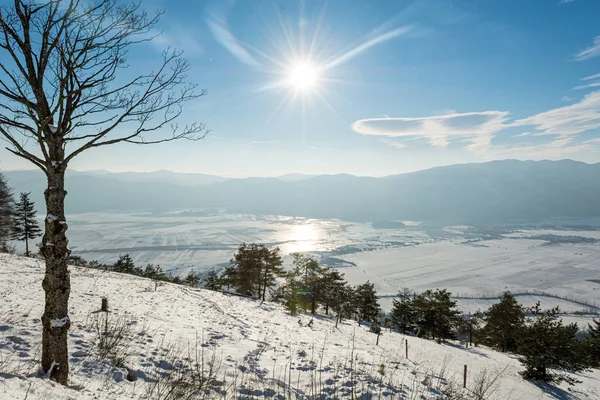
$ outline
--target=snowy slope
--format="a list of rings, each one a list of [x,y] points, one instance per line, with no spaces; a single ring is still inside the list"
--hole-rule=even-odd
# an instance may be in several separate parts
[[[289,316],[279,305],[224,295],[220,293],[165,284],[155,289],[154,283],[147,279],[74,267],[71,271],[71,328],[70,332],[71,386],[65,389],[36,374],[40,352],[40,318],[43,308],[43,262],[0,253],[0,399],[123,399],[166,398],[148,394],[161,374],[174,371],[178,356],[205,359],[205,369],[213,359],[219,386],[226,395],[211,394],[208,398],[233,398],[235,390],[238,398],[303,398],[317,392],[322,393],[322,398],[350,398],[353,390],[356,398],[440,399],[440,391],[453,383],[462,384],[463,365],[468,365],[468,388],[474,387],[477,377],[485,371],[490,378],[503,371],[490,398],[507,399],[600,398],[600,372],[594,371],[577,375],[584,382],[571,391],[566,387],[539,387],[523,380],[517,375],[521,368],[516,358],[483,348],[466,349],[458,344],[441,344],[385,331],[376,346],[376,336],[354,322],[346,321],[337,328],[332,321],[324,317],[315,318],[312,327],[307,326],[310,316]],[[98,358],[96,325],[94,321],[105,315],[98,311],[102,295],[109,298],[110,321],[127,321],[130,331],[124,344],[124,363],[139,379],[133,383],[124,379],[125,369],[112,367],[109,362]],[[404,357],[406,339],[409,345],[409,358]]]

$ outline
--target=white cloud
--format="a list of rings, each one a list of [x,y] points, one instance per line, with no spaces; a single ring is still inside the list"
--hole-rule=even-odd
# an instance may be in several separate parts
[[[381,142],[391,147],[393,147],[399,149],[403,149],[407,147],[407,145],[401,142],[397,141],[393,139],[385,138],[386,139],[381,139]]]
[[[520,152],[541,155],[556,156],[596,149],[592,144],[599,144],[600,140],[593,140],[577,145],[570,144],[579,133],[600,129],[600,90],[588,94],[578,102],[510,122],[506,111],[496,111],[474,112],[415,118],[375,118],[358,120],[352,124],[352,129],[361,135],[379,136],[382,142],[392,147],[403,148],[403,144],[398,140],[425,139],[434,147],[446,147],[453,141],[468,143],[467,149],[477,152],[508,152],[511,148]],[[551,135],[556,136],[551,143],[527,146],[516,146],[510,144],[501,146],[492,145],[492,140],[497,133],[505,129],[526,126],[535,128],[511,137],[514,139],[527,136],[540,137]]]
[[[416,118],[381,118],[363,119],[353,123],[352,128],[355,132],[365,135],[381,136],[391,138],[407,138],[412,137],[428,139],[433,146],[444,147],[448,145],[451,139],[457,138],[464,139],[472,143],[467,147],[474,149],[488,147],[494,133],[502,129],[507,118],[508,112],[500,111],[486,111],[484,112],[456,113],[447,115]]]
[[[589,59],[600,55],[600,36],[596,36],[594,39],[592,46],[581,52],[576,55],[574,59],[580,61]]]
[[[573,99],[571,97],[567,96],[563,96],[562,98],[561,96],[561,100],[565,102],[571,102]]]
[[[572,89],[577,90],[600,87],[600,82],[593,82],[591,83],[577,86]]]
[[[581,79],[583,81],[592,81],[592,82],[581,85],[574,87],[574,90],[586,89],[591,88],[600,87],[600,74],[596,74],[594,75],[588,76]]]
[[[575,135],[585,131],[600,128],[600,91],[596,91],[588,94],[579,102],[574,104],[554,109],[525,118],[516,121],[508,126],[535,126],[540,134],[547,134],[564,136],[567,135]]]
[[[577,153],[595,151],[598,149],[594,145],[585,143],[576,145],[570,145],[572,138],[563,138],[554,140],[548,143],[542,144],[522,146],[496,146],[484,155],[484,159],[497,159],[510,158],[538,160],[545,159],[563,159]]]
[[[593,80],[598,79],[600,79],[600,73],[598,74],[597,74],[582,78],[583,81]]]
[[[561,0],[559,4],[565,4],[570,3],[576,1],[574,0]]]

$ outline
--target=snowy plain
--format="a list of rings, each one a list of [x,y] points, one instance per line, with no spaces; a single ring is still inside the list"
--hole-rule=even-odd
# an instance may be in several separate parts
[[[388,332],[383,332],[377,345],[375,335],[353,321],[345,321],[337,327],[328,317],[316,317],[311,327],[307,326],[310,316],[289,316],[278,304],[264,303],[205,290],[167,284],[155,288],[153,281],[142,278],[75,267],[70,267],[72,287],[70,307],[71,326],[69,337],[71,372],[70,388],[60,387],[37,374],[41,338],[40,319],[43,309],[43,293],[41,286],[44,265],[42,261],[0,254],[0,396],[2,400],[72,399],[107,399],[111,400],[159,398],[147,394],[154,378],[173,369],[172,348],[188,350],[199,342],[203,356],[220,360],[218,379],[223,389],[235,381],[238,399],[263,398],[306,398],[318,380],[324,398],[441,399],[440,391],[452,384],[462,385],[463,365],[469,368],[467,387],[471,388],[482,373],[491,376],[499,375],[492,399],[600,399],[600,372],[596,370],[577,374],[582,383],[572,388],[565,386],[538,385],[522,380],[518,374],[522,367],[514,356],[498,353],[482,347],[466,348],[458,343],[442,344]],[[127,320],[134,334],[128,342],[128,352],[124,364],[139,378],[134,383],[123,380],[126,371],[98,358],[97,337],[94,321],[104,314],[99,312],[100,300],[103,295],[109,299],[109,318]],[[280,385],[287,380],[293,381],[293,391],[288,394]],[[409,357],[405,357],[405,340],[409,346]]]
[[[74,253],[88,260],[112,263],[122,254],[129,253],[137,264],[154,263],[175,274],[185,274],[191,269],[202,272],[214,267],[219,269],[228,263],[240,244],[254,242],[280,247],[284,255],[298,251],[315,255],[324,264],[339,268],[351,284],[359,284],[368,280],[374,283],[385,311],[391,309],[393,296],[404,286],[416,292],[428,289],[445,288],[451,292],[463,312],[485,311],[505,289],[523,295],[518,298],[527,307],[539,301],[547,308],[558,306],[583,329],[600,309],[600,244],[592,240],[600,240],[600,230],[588,230],[512,228],[503,227],[482,232],[468,226],[431,226],[413,221],[405,221],[405,229],[374,229],[371,224],[335,220],[313,219],[285,216],[263,216],[219,213],[208,215],[192,211],[157,214],[120,214],[102,213],[68,215],[70,246]],[[593,242],[553,243],[541,239],[542,235],[591,239]],[[289,266],[290,256],[284,259]]]

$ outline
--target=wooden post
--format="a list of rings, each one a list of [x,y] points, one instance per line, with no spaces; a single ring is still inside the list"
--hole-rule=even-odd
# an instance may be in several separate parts
[[[107,298],[103,297],[101,300],[101,311],[106,312],[108,312],[108,302]]]
[[[409,341],[405,340],[405,351],[406,359],[408,359],[408,342]]]
[[[466,388],[467,382],[467,366],[465,363],[464,367],[463,384],[463,388]]]
[[[380,334],[379,332],[377,335],[376,345],[378,346]]]

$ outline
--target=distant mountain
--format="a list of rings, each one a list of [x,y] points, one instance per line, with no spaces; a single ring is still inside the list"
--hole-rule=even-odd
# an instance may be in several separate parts
[[[306,180],[314,177],[314,175],[308,175],[296,173],[291,173],[293,174],[289,174],[283,175],[278,177],[279,180],[290,182],[294,182],[304,180]]]
[[[224,181],[230,179],[219,176],[195,173],[177,173],[167,170],[163,170],[152,172],[127,172],[115,173],[103,170],[97,170],[84,172],[83,174],[93,175],[110,178],[125,182],[151,182],[162,183],[166,182],[183,186],[205,185]]]
[[[67,211],[71,213],[104,211],[127,212],[150,211],[158,212],[179,209],[217,208],[235,213],[274,214],[320,218],[337,218],[346,220],[381,223],[385,221],[412,220],[445,223],[498,223],[519,221],[532,222],[553,218],[585,218],[600,217],[600,164],[588,164],[569,160],[555,161],[524,161],[506,160],[485,163],[457,165],[380,178],[345,175],[322,175],[300,179],[260,178],[230,179],[198,174],[178,174],[167,171],[144,174],[133,173],[117,174],[106,172],[70,172],[67,178]],[[37,171],[10,171],[5,173],[15,192],[30,191],[38,206],[42,203],[45,181],[42,173]],[[194,179],[203,184],[190,184]]]

